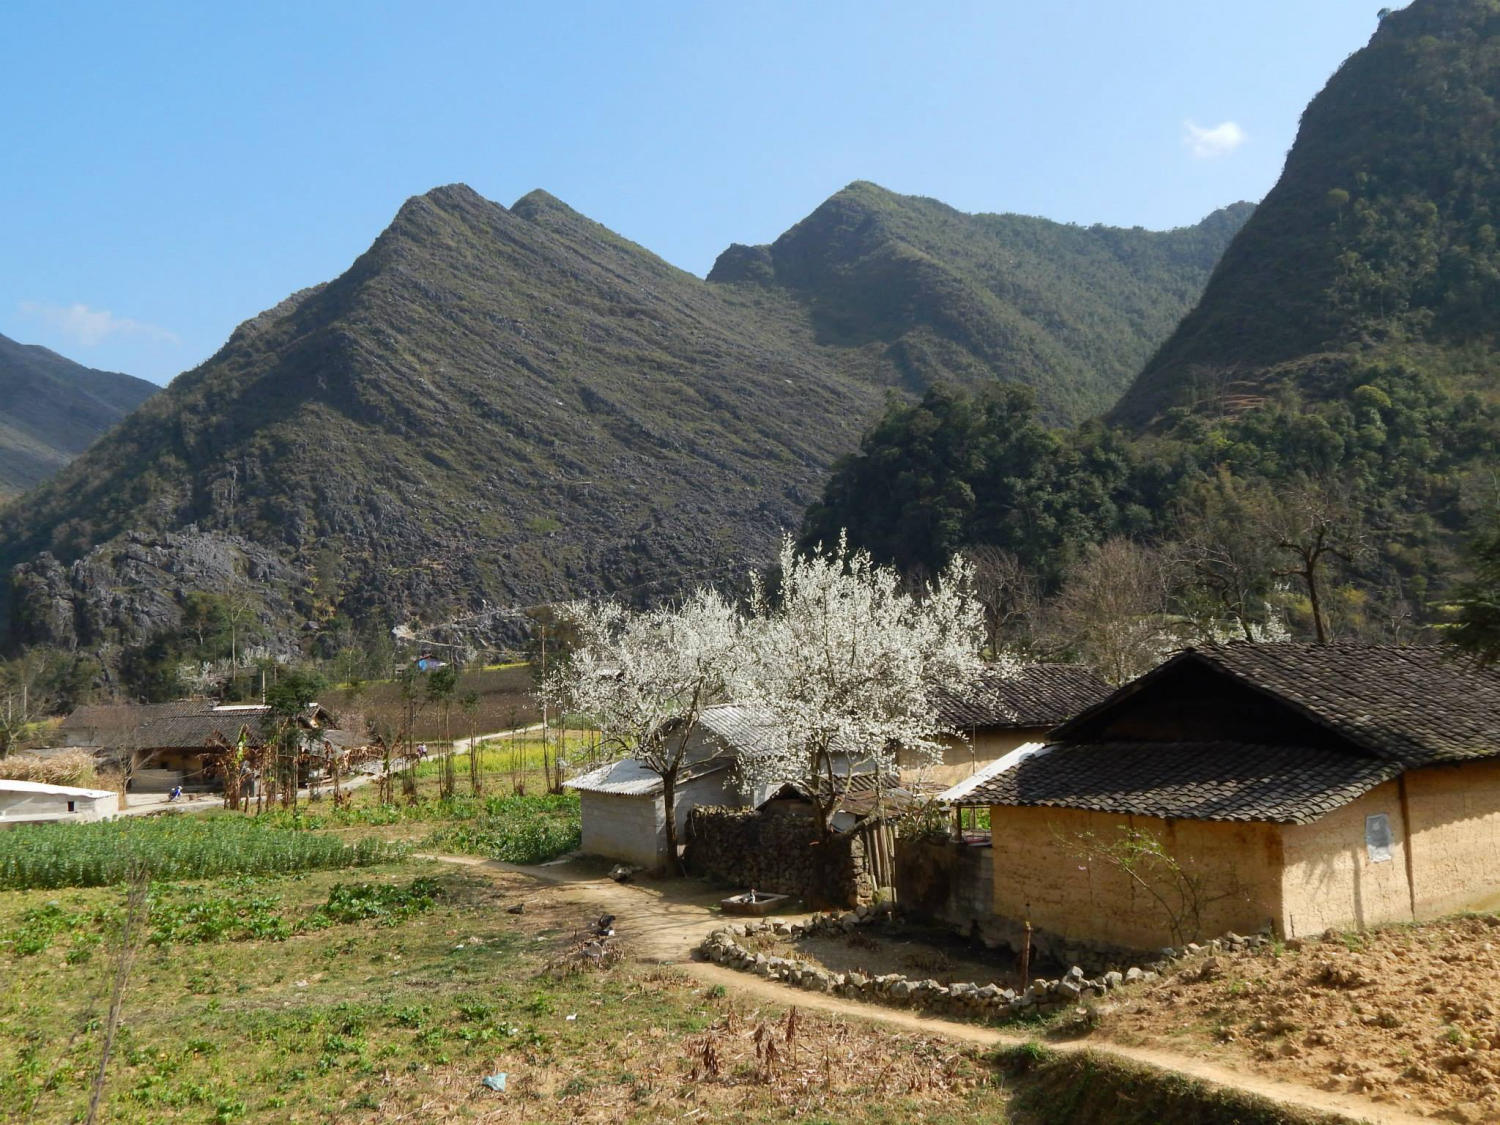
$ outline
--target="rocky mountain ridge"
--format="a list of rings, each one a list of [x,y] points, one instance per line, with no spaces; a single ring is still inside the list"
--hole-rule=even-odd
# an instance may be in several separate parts
[[[933,252],[970,220],[932,204],[857,184],[831,201],[834,211],[891,248],[851,255],[835,247],[824,255],[836,280],[730,278],[727,265],[706,281],[679,270],[538,190],[505,208],[457,184],[411,199],[350,270],[240,325],[219,352],[140,408],[76,463],[0,515],[0,567],[13,573],[6,606],[12,644],[137,645],[170,623],[169,605],[205,582],[266,586],[265,620],[285,637],[341,636],[353,621],[430,622],[479,613],[501,621],[517,607],[595,592],[647,600],[695,580],[721,578],[769,557],[780,531],[795,527],[834,459],[851,448],[885,396],[945,380],[973,386],[1009,376],[1060,389],[1050,400],[1059,419],[1091,398],[1070,356],[1109,350],[1106,338],[1078,347],[1076,324],[1045,350],[1039,313],[1028,319],[971,279],[977,268],[909,274],[885,331],[873,322],[833,332],[826,310],[883,285],[882,262]],[[1223,213],[1187,234],[1086,229],[1008,217],[985,260],[1003,261],[1002,241],[1044,237],[1096,246],[1084,259],[1107,273],[1136,258],[1128,300],[1153,312],[1124,311],[1117,322],[1162,326],[1188,304],[1236,219]],[[991,365],[1011,327],[1040,354],[1063,356],[1011,373]],[[1094,274],[1081,272],[1054,293],[1084,293]],[[143,546],[184,560],[135,565]],[[793,241],[810,255],[820,238],[801,230]],[[944,301],[984,312],[942,317]]]

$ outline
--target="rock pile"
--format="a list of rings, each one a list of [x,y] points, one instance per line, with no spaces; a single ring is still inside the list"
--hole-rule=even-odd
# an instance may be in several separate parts
[[[944,985],[932,979],[915,980],[896,973],[872,976],[857,972],[838,973],[804,960],[754,953],[739,943],[740,938],[769,934],[792,940],[815,936],[836,936],[890,916],[893,907],[887,902],[846,912],[815,915],[804,924],[775,920],[729,924],[714,931],[699,945],[699,954],[708,961],[805,989],[864,1001],[919,1008],[937,1014],[1009,1019],[1035,1014],[1048,1014],[1093,998],[1101,998],[1123,985],[1156,981],[1178,960],[1199,955],[1258,948],[1266,943],[1266,937],[1229,934],[1206,943],[1164,948],[1149,967],[1104,972],[1091,978],[1076,964],[1058,979],[1034,978],[1024,990],[967,982]]]

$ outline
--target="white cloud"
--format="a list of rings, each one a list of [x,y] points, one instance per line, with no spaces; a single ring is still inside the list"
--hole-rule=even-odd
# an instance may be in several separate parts
[[[1226,121],[1212,127],[1200,126],[1188,119],[1184,124],[1183,142],[1195,159],[1212,159],[1231,154],[1247,140],[1246,132],[1234,121]]]
[[[107,310],[97,310],[80,303],[64,306],[31,301],[20,302],[19,310],[22,314],[44,324],[63,335],[80,347],[94,347],[113,336],[134,336],[172,344],[180,343],[179,337],[165,328],[126,317],[119,317]]]

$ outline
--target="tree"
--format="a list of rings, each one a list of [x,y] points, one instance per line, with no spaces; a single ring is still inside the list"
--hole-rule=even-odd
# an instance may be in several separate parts
[[[575,603],[564,608],[577,637],[569,660],[553,664],[544,688],[545,697],[558,706],[588,715],[601,731],[601,748],[608,759],[632,757],[662,780],[669,865],[677,865],[675,794],[703,708],[723,700],[743,628],[739,614],[714,591],[704,588],[691,595],[681,606],[633,613],[615,603]]]
[[[481,796],[483,787],[482,774],[482,749],[478,741],[477,728],[477,721],[480,705],[480,697],[476,691],[470,690],[462,695],[458,701],[459,707],[466,719],[469,733],[468,744],[469,776],[471,796],[476,797]]]
[[[1221,471],[1211,483],[1198,491],[1178,512],[1179,551],[1186,566],[1187,580],[1181,594],[1188,613],[1197,619],[1203,632],[1213,634],[1227,624],[1248,642],[1261,639],[1270,620],[1268,609],[1276,565],[1276,546],[1263,531],[1269,498]]]
[[[1298,578],[1307,591],[1316,641],[1322,645],[1330,641],[1326,598],[1331,569],[1337,562],[1350,567],[1363,557],[1367,547],[1359,500],[1347,486],[1325,479],[1305,479],[1279,494],[1268,508],[1264,523],[1266,538],[1291,562],[1275,572],[1277,576]]]
[[[1458,618],[1456,626],[1447,633],[1450,640],[1478,661],[1481,666],[1490,667],[1500,661],[1500,523],[1494,523],[1478,535],[1469,550],[1474,576],[1459,588],[1457,594]]]
[[[282,802],[295,808],[299,769],[303,753],[303,720],[325,685],[316,673],[289,669],[283,671],[267,689],[265,699],[269,711],[263,722],[277,749],[274,776],[282,792]]]
[[[1029,570],[1014,553],[988,544],[965,547],[962,552],[971,569],[972,592],[983,610],[986,652],[997,657],[1007,646],[1009,636],[1025,633],[1041,602],[1040,583],[1036,574]]]
[[[440,758],[440,773],[439,780],[440,796],[444,799],[453,798],[456,786],[451,735],[450,716],[458,685],[458,670],[456,665],[450,663],[432,670],[427,677],[426,696],[428,702],[437,704],[441,710],[443,723],[445,748]]]
[[[1152,668],[1179,643],[1167,614],[1171,570],[1165,557],[1151,548],[1117,536],[1104,542],[1069,570],[1062,589],[1050,608],[1050,627],[1059,645],[1076,654],[1113,684],[1119,685]]]
[[[868,551],[851,551],[842,535],[835,549],[825,554],[800,555],[788,538],[780,552],[780,587],[774,602],[759,579],[752,579],[754,614],[747,627],[743,657],[735,663],[735,697],[763,712],[765,750],[739,758],[742,781],[751,786],[796,782],[815,802],[821,836],[830,836],[833,817],[845,800],[856,766],[885,776],[896,773],[898,748],[928,761],[939,757],[944,729],[933,702],[937,689],[963,692],[980,673],[984,626],[982,609],[968,591],[969,567],[960,559],[938,581],[911,595],[895,569],[875,565]]]

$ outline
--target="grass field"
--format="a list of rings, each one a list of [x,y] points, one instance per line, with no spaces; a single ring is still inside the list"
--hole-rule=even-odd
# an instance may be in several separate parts
[[[616,963],[595,971],[574,970],[565,958],[588,919],[561,888],[541,888],[527,877],[484,874],[415,860],[362,869],[355,886],[418,894],[425,904],[404,916],[380,909],[381,895],[363,895],[374,908],[330,913],[349,873],[319,872],[241,882],[195,882],[157,891],[162,904],[232,899],[260,925],[195,930],[177,918],[143,947],[124,997],[123,1021],[107,1074],[102,1122],[150,1122],[480,1120],[509,1122],[698,1120],[955,1123],[1006,1120],[993,1070],[978,1054],[912,1035],[895,1035],[801,1014],[789,1033],[785,1011],[752,1009],[673,971]],[[82,1118],[97,1066],[114,962],[110,921],[123,911],[120,889],[0,894],[0,969],[6,981],[0,1005],[0,1119],[62,1123]],[[23,954],[11,936],[37,927],[37,911],[65,918]],[[480,1085],[483,1075],[506,1073],[503,1094]],[[764,1044],[772,1036],[779,1046],[768,1059]],[[525,914],[504,909],[522,901]]]

